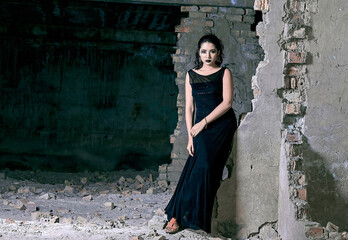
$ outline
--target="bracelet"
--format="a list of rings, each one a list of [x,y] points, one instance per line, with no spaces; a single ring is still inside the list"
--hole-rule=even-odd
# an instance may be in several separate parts
[[[208,125],[206,118],[204,118],[205,120],[206,125],[205,123],[205,129],[207,129],[207,125]]]

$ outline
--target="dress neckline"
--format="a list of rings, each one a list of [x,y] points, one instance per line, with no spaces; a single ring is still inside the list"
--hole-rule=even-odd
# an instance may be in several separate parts
[[[205,77],[210,76],[217,73],[221,71],[224,67],[221,67],[220,69],[213,73],[207,75],[203,75],[198,73],[192,69],[192,71],[198,75],[203,76]]]

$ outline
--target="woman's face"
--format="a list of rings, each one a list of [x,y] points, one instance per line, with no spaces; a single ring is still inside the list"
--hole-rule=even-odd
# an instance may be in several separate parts
[[[204,65],[215,66],[217,65],[215,63],[218,57],[219,52],[216,48],[215,45],[209,42],[205,42],[201,44],[201,46],[199,50],[199,55]]]

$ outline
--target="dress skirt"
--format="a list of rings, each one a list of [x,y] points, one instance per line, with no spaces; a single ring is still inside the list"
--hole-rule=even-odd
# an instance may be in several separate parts
[[[224,167],[230,153],[233,136],[237,125],[235,116],[233,110],[231,109],[217,120],[209,124],[207,128],[202,130],[193,140],[194,148],[194,155],[188,157],[179,180],[175,191],[169,203],[165,209],[169,220],[173,217],[175,217],[180,226],[195,229],[202,229],[207,232],[211,232],[211,220],[212,212],[215,196],[221,180]]]

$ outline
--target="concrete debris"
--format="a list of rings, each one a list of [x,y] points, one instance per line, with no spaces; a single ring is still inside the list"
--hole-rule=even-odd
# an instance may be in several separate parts
[[[26,207],[24,203],[25,203],[25,201],[19,200],[18,199],[15,203],[14,207],[20,210],[26,210]]]
[[[115,207],[113,202],[105,202],[104,206],[108,209],[112,210],[112,209],[116,208]]]
[[[326,228],[328,231],[334,231],[338,232],[339,231],[339,227],[330,222],[328,222]]]
[[[171,235],[165,234],[164,230],[167,220],[164,209],[171,197],[170,189],[164,190],[168,186],[166,181],[158,183],[155,173],[149,171],[141,172],[137,171],[120,173],[116,172],[105,173],[99,172],[98,174],[87,172],[73,174],[36,172],[8,171],[5,179],[0,181],[0,207],[2,206],[0,213],[0,228],[3,239],[20,239],[26,236],[30,236],[34,239],[54,233],[65,239],[131,239],[135,237],[142,238],[146,240],[161,239],[175,240],[179,238],[193,240],[200,239],[211,240],[200,232],[196,233],[188,230],[183,230],[177,235]],[[111,231],[115,230],[119,232],[105,232],[105,230]],[[21,176],[30,176],[25,179]],[[67,231],[70,237],[66,237]],[[71,231],[75,232],[70,236]]]
[[[86,184],[87,183],[87,179],[88,178],[84,177],[80,179],[80,181],[82,184]]]
[[[42,195],[38,198],[40,199],[47,200],[54,198],[55,200],[56,196],[54,194],[48,193],[46,193]]]
[[[26,205],[26,212],[33,212],[37,211],[38,207],[37,209],[37,206],[35,202],[28,202]]]
[[[72,194],[74,192],[74,188],[70,186],[65,186],[64,191],[66,193]]]
[[[85,201],[92,201],[93,200],[93,196],[91,195],[90,195],[83,197],[82,200]]]
[[[148,226],[151,229],[158,230],[162,230],[165,226],[167,222],[166,218],[158,216],[155,215],[150,221],[149,219]]]
[[[27,193],[31,192],[30,191],[29,187],[19,187],[21,188],[17,189],[17,193],[22,194]]]
[[[139,175],[136,176],[136,180],[138,180],[141,184],[145,182],[144,178],[143,178]]]
[[[164,210],[162,208],[158,208],[155,213],[156,215],[160,216],[164,216],[165,214]]]

